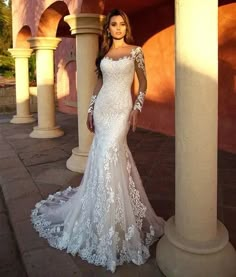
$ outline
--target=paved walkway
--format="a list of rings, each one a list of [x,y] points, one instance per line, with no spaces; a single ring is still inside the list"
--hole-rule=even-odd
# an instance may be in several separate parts
[[[21,260],[20,254],[18,250],[17,243],[15,240],[14,234],[11,228],[8,215],[3,196],[2,191],[0,191],[0,276],[9,277],[17,276],[21,277],[25,277],[27,276]]]
[[[68,170],[65,165],[73,147],[77,146],[77,116],[57,113],[57,121],[65,132],[64,137],[53,139],[35,139],[29,138],[29,134],[32,130],[33,124],[16,125],[8,123],[10,116],[0,115],[0,183],[7,210],[0,207],[0,216],[5,214],[3,221],[8,213],[13,232],[9,232],[14,235],[24,267],[29,277],[68,277],[72,276],[97,277],[115,276],[124,277],[146,277],[163,276],[156,265],[155,256],[155,245],[151,248],[152,256],[145,265],[137,266],[130,264],[119,267],[114,275],[102,268],[91,265],[77,257],[73,257],[64,252],[50,248],[45,240],[38,237],[37,233],[33,230],[30,221],[30,211],[38,201],[52,193],[65,188],[69,185],[76,186],[80,183],[82,175]],[[166,219],[174,214],[174,138],[143,130],[139,130],[135,133],[130,133],[128,141],[150,201],[158,215]],[[232,243],[236,246],[236,156],[219,150],[219,181],[218,212],[220,220],[224,222],[228,229]],[[1,260],[4,255],[10,255],[7,248],[0,251],[0,277],[2,271],[6,272],[8,264],[2,266]],[[20,266],[20,261],[12,259],[12,266]],[[22,274],[18,275],[9,275],[2,275],[11,277],[16,276],[24,277],[24,270],[21,266]],[[0,240],[5,227],[1,223],[0,232]]]

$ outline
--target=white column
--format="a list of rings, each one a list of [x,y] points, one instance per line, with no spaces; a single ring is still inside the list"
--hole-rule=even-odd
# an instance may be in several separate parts
[[[98,37],[102,30],[102,22],[105,16],[94,14],[82,13],[78,15],[72,15],[66,16],[64,20],[71,26],[71,33],[76,35],[76,54],[77,78],[78,120],[78,136],[79,146],[72,150],[72,156],[67,161],[67,168],[76,172],[84,172],[92,139],[92,134],[88,130],[86,124],[87,116],[87,112],[91,96],[96,83],[95,62],[98,51]]]
[[[18,48],[14,48],[8,50],[14,58],[15,60],[15,70],[16,92],[16,114],[10,122],[13,123],[17,124],[26,123],[31,123],[35,121],[35,117],[34,119],[32,115],[30,115],[29,96],[29,73],[28,60],[32,52],[32,49]]]
[[[36,50],[36,63],[37,85],[37,98],[38,120],[38,126],[34,127],[34,130],[31,132],[30,137],[37,138],[53,138],[62,136],[65,133],[56,125],[55,112],[55,102],[54,79],[54,51],[61,40],[61,39],[53,37],[36,37],[28,39],[28,40],[32,49]]]
[[[218,0],[209,1],[201,0],[175,0],[176,20],[176,101],[175,110],[176,142],[176,183],[175,216],[169,219],[166,225],[165,234],[158,244],[157,249],[157,261],[160,268],[166,276],[191,277],[231,277],[236,276],[236,253],[229,241],[228,233],[224,225],[217,220],[217,141],[218,73],[218,21]]]

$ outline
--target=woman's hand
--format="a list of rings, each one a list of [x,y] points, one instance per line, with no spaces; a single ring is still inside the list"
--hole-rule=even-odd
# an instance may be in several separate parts
[[[88,127],[89,131],[94,133],[95,131],[93,118],[93,114],[92,113],[88,113],[87,120],[86,125],[87,123],[87,129]]]
[[[138,117],[140,112],[137,110],[132,110],[129,117],[129,122],[132,127],[132,131],[135,132],[138,120]]]

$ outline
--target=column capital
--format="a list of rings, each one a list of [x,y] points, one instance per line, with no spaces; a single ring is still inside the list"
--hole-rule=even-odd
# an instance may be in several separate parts
[[[31,37],[33,38],[29,38],[28,41],[30,43],[30,47],[33,49],[42,50],[55,50],[60,42],[61,42],[61,40],[60,38],[52,37]]]
[[[77,34],[101,34],[102,30],[103,24],[105,17],[104,15],[89,13],[82,13],[75,15],[71,15],[65,16],[64,21],[69,24],[71,33],[72,35]]]
[[[7,50],[11,53],[11,54],[13,58],[28,58],[30,57],[33,50],[32,49],[24,48],[11,48]]]

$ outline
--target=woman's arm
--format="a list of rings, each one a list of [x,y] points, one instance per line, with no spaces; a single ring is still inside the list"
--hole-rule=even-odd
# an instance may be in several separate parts
[[[98,94],[102,86],[103,82],[102,83],[102,78],[98,77],[93,93],[92,97],[91,95],[90,105],[89,103],[88,113],[93,113],[95,102]]]
[[[87,125],[88,129],[92,132],[96,131],[95,130],[94,128],[93,113],[94,107],[96,100],[98,94],[103,84],[102,78],[100,77],[98,77],[93,93],[92,97],[91,98],[88,110]]]
[[[135,60],[135,71],[137,75],[139,83],[139,88],[137,97],[134,104],[133,109],[131,112],[129,121],[132,126],[132,130],[135,131],[137,125],[138,117],[139,114],[142,110],[143,105],[147,87],[146,71],[145,66],[144,55],[141,47],[137,47],[135,50],[135,56],[134,54]]]
[[[135,70],[138,78],[139,84],[138,96],[137,97],[133,108],[134,110],[138,110],[141,112],[143,106],[145,94],[146,94],[147,86],[146,71],[145,66],[144,55],[142,50],[141,47],[137,47],[135,53]]]

